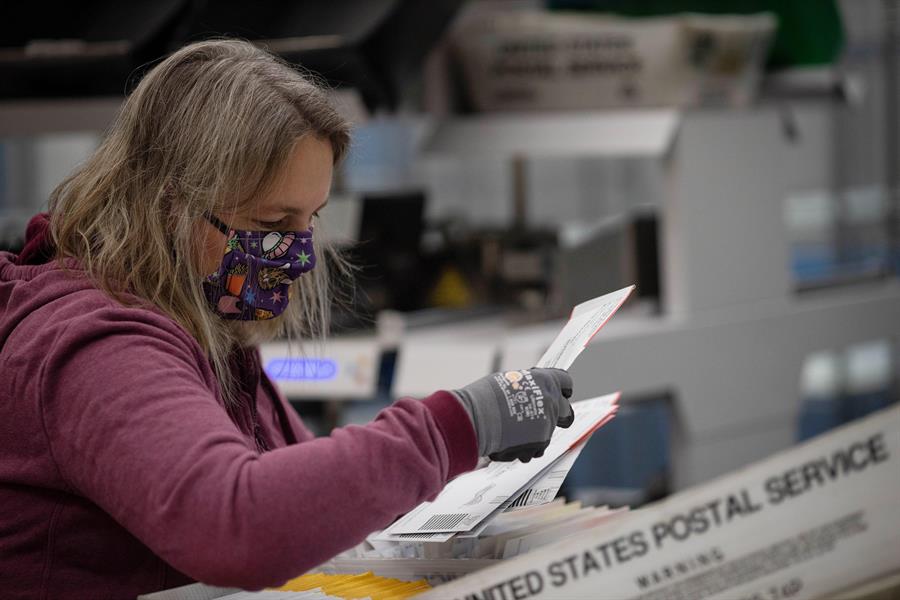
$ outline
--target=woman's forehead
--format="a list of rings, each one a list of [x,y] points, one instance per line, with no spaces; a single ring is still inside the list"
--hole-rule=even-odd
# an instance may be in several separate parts
[[[255,209],[261,212],[269,211],[290,214],[310,214],[322,206],[327,200],[331,186],[333,171],[333,155],[330,142],[309,134],[298,141],[281,171],[256,204]]]

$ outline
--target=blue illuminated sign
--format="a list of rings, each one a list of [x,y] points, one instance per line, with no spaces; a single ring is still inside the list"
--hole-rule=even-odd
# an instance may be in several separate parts
[[[309,358],[275,358],[268,361],[265,367],[267,374],[275,380],[290,380],[294,381],[303,380],[320,381],[333,379],[337,376],[338,370],[337,363],[332,359]]]

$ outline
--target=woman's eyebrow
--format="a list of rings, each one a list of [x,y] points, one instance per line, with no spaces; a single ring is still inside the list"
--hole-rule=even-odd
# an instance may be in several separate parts
[[[286,206],[279,206],[264,208],[263,211],[282,212],[289,215],[294,215],[298,214],[303,211],[295,206],[284,205]],[[312,212],[317,212],[323,209],[329,203],[327,198],[321,205]]]
[[[284,206],[278,206],[264,207],[260,212],[285,213],[291,215],[295,215],[301,211],[295,207],[286,205]]]

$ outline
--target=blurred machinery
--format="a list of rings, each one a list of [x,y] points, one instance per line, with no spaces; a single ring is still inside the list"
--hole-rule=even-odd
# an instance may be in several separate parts
[[[592,151],[565,144],[567,126],[589,132],[578,139],[591,141],[596,156],[639,151],[656,158],[665,180],[658,205],[662,293],[661,314],[620,313],[572,368],[579,398],[622,388],[624,399],[670,395],[672,403],[670,468],[673,488],[679,489],[725,472],[794,443],[801,369],[807,355],[824,348],[838,348],[900,333],[900,288],[894,278],[872,280],[869,284],[797,294],[790,269],[790,238],[784,220],[784,201],[798,189],[828,189],[834,140],[829,102],[793,105],[788,115],[775,106],[743,111],[711,110],[682,113],[661,111],[611,112],[563,117],[539,133],[543,117],[477,117],[445,124],[430,147],[466,154],[476,150],[499,153],[498,146],[528,139],[528,145],[510,150],[538,154],[568,148],[573,152]],[[435,388],[457,386],[494,367],[515,368],[535,363],[562,323],[512,327],[490,320],[479,325],[411,333],[401,346],[394,386],[395,394],[421,394]],[[434,365],[453,364],[453,371],[434,373]],[[628,130],[628,137],[614,134],[619,125]]]
[[[190,0],[143,0],[125,3],[108,0],[93,0],[75,3],[58,1],[37,4],[7,3],[0,9],[0,98],[29,98],[103,96],[121,96],[126,90],[126,81],[132,84],[159,58],[186,43],[217,36],[237,36],[260,44],[287,60],[319,74],[333,86],[349,87],[358,90],[369,109],[397,106],[403,86],[420,67],[425,56],[461,4],[461,0],[436,0],[426,3],[409,0],[339,0],[330,2],[273,0],[254,2],[250,11],[246,2]]]

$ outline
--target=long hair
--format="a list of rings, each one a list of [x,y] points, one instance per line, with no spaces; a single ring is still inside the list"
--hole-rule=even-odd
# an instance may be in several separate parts
[[[349,125],[333,108],[320,84],[272,55],[242,40],[215,40],[190,44],[169,56],[149,72],[128,97],[109,132],[94,154],[55,189],[50,198],[51,230],[60,258],[74,257],[100,288],[125,305],[146,300],[172,318],[196,339],[208,355],[226,402],[234,400],[234,383],[229,366],[229,354],[246,339],[247,328],[235,327],[211,312],[200,284],[207,274],[200,272],[198,224],[205,214],[235,211],[248,207],[267,190],[285,166],[299,137],[311,134],[330,142],[336,164],[343,158],[349,145]],[[347,264],[316,236],[317,267],[294,282],[293,300],[284,313],[269,325],[255,324],[268,334],[279,333],[295,339],[321,338],[327,331],[331,298],[329,268],[347,274]]]

